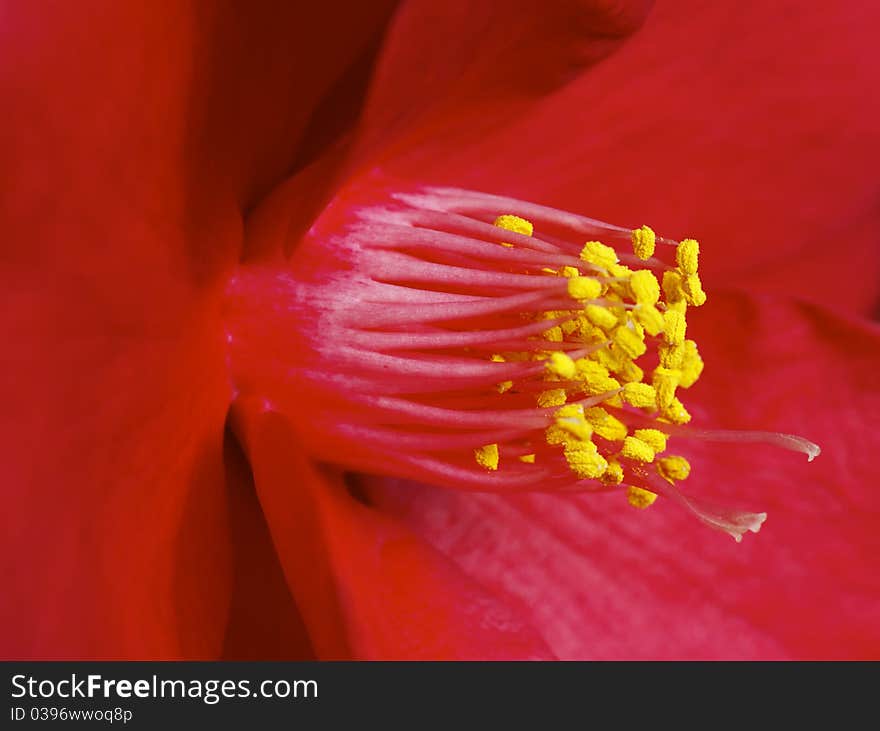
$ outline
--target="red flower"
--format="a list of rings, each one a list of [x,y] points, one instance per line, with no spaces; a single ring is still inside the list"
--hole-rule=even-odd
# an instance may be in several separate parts
[[[321,8],[239,13],[213,5],[178,6],[167,16],[103,3],[73,13],[59,5],[49,21],[29,6],[5,11],[1,86],[10,110],[3,126],[7,174],[0,211],[6,233],[3,326],[7,516],[3,656],[16,657],[877,657],[880,635],[869,621],[879,589],[869,559],[877,553],[870,419],[880,400],[873,374],[880,350],[877,327],[854,316],[874,306],[877,290],[875,169],[880,153],[871,125],[877,69],[867,52],[873,9],[843,7],[815,16],[792,7],[660,6],[625,44],[643,19],[643,6],[562,3],[536,17],[527,5],[503,14],[479,3],[436,6],[413,2],[400,8],[385,36],[355,145],[327,148],[342,123],[357,111],[358,61],[387,11]],[[603,495],[487,495],[344,474],[301,448],[294,435],[309,414],[265,407],[272,394],[260,368],[244,368],[230,343],[229,286],[257,268],[277,267],[344,181],[355,187],[373,167],[389,178],[493,191],[617,221],[649,221],[660,231],[695,234],[705,243],[701,267],[712,301],[689,325],[708,367],[693,394],[695,420],[714,425],[804,432],[823,445],[823,457],[810,465],[759,447],[713,447],[692,460],[702,485],[768,510],[770,521],[760,536],[737,547],[663,503],[638,513]]]

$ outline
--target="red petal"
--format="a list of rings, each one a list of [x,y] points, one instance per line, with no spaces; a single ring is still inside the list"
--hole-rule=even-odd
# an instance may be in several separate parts
[[[477,0],[459,0],[440,4],[426,0],[404,2],[386,36],[365,115],[366,137],[386,139],[447,116],[501,101],[517,103],[543,94],[575,77],[578,72],[609,54],[643,22],[653,0],[570,0],[541,4],[520,0],[501,4]]]
[[[0,199],[3,246],[1,332],[5,346],[2,379],[5,511],[9,525],[3,532],[4,596],[3,657],[217,657],[223,646],[232,577],[222,457],[223,426],[230,393],[217,308],[222,280],[241,252],[242,207],[289,170],[313,108],[381,21],[380,7],[344,3],[351,24],[338,24],[340,6],[291,4],[280,10],[257,4],[244,10],[223,4],[175,3],[163,7],[98,1],[78,3],[4,5],[0,27],[0,95],[4,100],[0,156],[4,160]]]
[[[880,354],[880,330],[836,317],[821,310],[768,300],[715,297],[711,321],[694,323],[708,367],[702,381],[693,390],[695,420],[735,427],[747,425],[801,432],[821,442],[823,454],[810,465],[802,457],[765,448],[721,445],[695,450],[694,471],[684,486],[689,493],[720,495],[770,513],[762,532],[738,544],[707,529],[671,503],[662,500],[646,511],[629,510],[621,496],[481,496],[378,480],[368,493],[377,509],[398,517],[487,589],[507,592],[526,604],[549,645],[560,657],[621,658],[872,658],[880,654],[880,629],[873,620],[880,583],[872,559],[880,550],[876,527],[880,518],[873,496],[879,440],[872,421],[880,406],[875,370]],[[673,440],[673,450],[690,446],[684,440]]]
[[[319,658],[402,659],[440,659],[548,657],[548,650],[532,628],[521,619],[514,599],[499,597],[461,572],[455,565],[402,526],[353,499],[338,475],[313,465],[297,448],[286,420],[278,414],[263,411],[257,402],[240,402],[239,423],[255,475],[257,491],[285,571]]]
[[[804,7],[802,3],[746,4],[730,1],[661,4],[626,45],[558,93],[526,109],[495,98],[490,79],[481,77],[484,100],[460,105],[456,117],[424,119],[379,141],[394,149],[397,159],[387,161],[389,172],[414,179],[508,193],[623,224],[647,223],[675,238],[693,234],[703,242],[703,280],[819,299],[863,312],[874,307],[880,293],[880,259],[876,255],[876,230],[880,225],[875,172],[880,164],[880,141],[873,125],[880,112],[880,67],[872,54],[874,31],[880,21],[880,9],[870,3]],[[389,118],[423,102],[425,90],[410,90],[382,103],[382,114]],[[829,286],[828,272],[846,269],[846,287]],[[475,43],[472,66],[488,63]],[[555,44],[560,36],[541,35],[546,47]],[[496,53],[498,68],[505,69],[504,57]]]
[[[224,660],[282,661],[315,659],[314,650],[298,609],[288,586],[255,491],[253,475],[237,441],[228,431],[225,446],[228,485],[230,537],[233,549],[232,594],[222,656]]]
[[[4,657],[73,658],[152,658],[217,656],[223,637],[228,590],[228,537],[220,445],[228,386],[215,361],[222,355],[216,343],[198,333],[207,328],[203,318],[187,317],[176,328],[147,316],[144,323],[107,311],[104,323],[81,292],[79,303],[72,292],[67,309],[17,297],[4,315],[4,341],[18,343],[6,356],[3,384],[4,497],[8,527],[4,530],[3,571],[5,590],[16,601],[3,603]]]

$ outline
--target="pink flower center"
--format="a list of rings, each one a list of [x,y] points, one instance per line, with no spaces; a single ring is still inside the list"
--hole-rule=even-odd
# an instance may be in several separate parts
[[[354,207],[337,200],[311,229],[286,271],[253,270],[235,280],[230,289],[230,339],[237,383],[256,377],[270,407],[287,412],[314,456],[358,470],[398,476],[460,489],[488,491],[621,491],[635,508],[645,508],[661,493],[739,540],[746,530],[757,532],[767,515],[722,509],[683,493],[676,485],[690,476],[691,466],[683,456],[668,451],[668,443],[688,439],[767,442],[815,457],[820,448],[800,437],[776,433],[716,431],[695,428],[679,394],[697,381],[704,367],[695,342],[686,338],[688,308],[707,302],[698,273],[699,243],[658,238],[648,226],[632,230],[524,201],[458,189],[426,188],[411,192],[392,192],[383,204]]]

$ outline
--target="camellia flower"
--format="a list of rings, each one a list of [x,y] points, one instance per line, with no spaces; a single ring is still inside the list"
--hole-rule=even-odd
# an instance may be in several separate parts
[[[11,187],[4,186],[4,305],[8,547],[4,552],[4,656],[169,658],[870,657],[880,644],[869,617],[876,598],[877,513],[870,498],[880,332],[863,318],[877,295],[875,165],[880,157],[870,120],[876,67],[860,61],[871,9],[826,9],[820,18],[778,7],[703,6],[587,3],[496,10],[491,4],[406,2],[396,9],[377,53],[371,49],[393,8],[350,5],[246,12],[183,3],[172,15],[107,5],[42,18],[39,8],[7,10],[3,51]],[[691,514],[736,536],[761,526],[764,508],[772,517],[758,538],[738,545],[703,529]],[[817,454],[794,430],[822,443],[823,457],[809,465],[760,441]]]

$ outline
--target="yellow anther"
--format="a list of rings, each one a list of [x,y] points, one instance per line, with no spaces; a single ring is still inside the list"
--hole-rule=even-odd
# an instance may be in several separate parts
[[[607,369],[601,364],[595,361],[585,358],[581,358],[574,362],[577,370],[577,379],[582,385],[583,391],[590,395],[596,395],[616,390],[620,388],[620,383],[615,379],[611,377]]]
[[[580,271],[575,267],[566,265],[562,267],[559,271],[559,275],[568,278],[572,278],[580,276]]]
[[[500,228],[527,236],[533,236],[533,225],[530,221],[514,215],[506,214],[497,217],[494,222],[494,225]],[[501,242],[501,245],[511,249],[514,245],[507,242]]]
[[[537,398],[537,406],[544,408],[564,405],[566,401],[566,393],[565,389],[550,389],[540,393]]]
[[[580,479],[594,479],[600,477],[608,467],[608,462],[598,452],[595,444],[588,442],[579,442],[575,444],[567,444],[564,451],[565,458],[570,468]]]
[[[651,385],[643,383],[626,383],[621,394],[623,401],[633,406],[641,408],[655,408],[656,402],[656,394],[655,389]]]
[[[622,367],[625,357],[618,351],[613,351],[607,348],[603,348],[592,353],[590,357],[599,364],[609,371],[617,371]]]
[[[565,335],[570,335],[577,331],[578,328],[577,321],[573,318],[560,323],[559,327],[560,327]]]
[[[684,314],[675,310],[669,309],[664,314],[664,339],[667,344],[672,345],[677,345],[684,342],[686,329],[686,322]]]
[[[496,385],[496,390],[500,393],[504,393],[512,388],[514,382],[509,380],[501,382]],[[500,354],[494,354],[489,358],[493,362],[507,362],[504,356]]]
[[[673,398],[671,403],[664,409],[660,412],[660,416],[667,421],[674,424],[686,424],[691,420],[691,416],[687,410],[678,398]]]
[[[564,338],[564,334],[562,328],[559,326],[554,326],[543,332],[543,337],[547,340],[551,342],[563,342]]]
[[[683,315],[687,313],[688,304],[685,298],[675,302],[667,302],[667,311],[671,310],[676,311]]]
[[[651,445],[634,436],[627,436],[624,440],[621,455],[629,459],[643,463],[650,463],[654,461],[655,453]]]
[[[638,304],[631,313],[638,324],[642,325],[647,333],[652,336],[657,336],[663,329],[663,314],[655,307],[651,305]]]
[[[618,325],[618,320],[615,314],[605,307],[593,304],[590,304],[585,307],[584,312],[587,318],[595,325],[603,330],[609,331]]]
[[[609,276],[614,278],[614,280],[607,282],[607,290],[605,295],[607,299],[622,301],[631,298],[631,293],[629,289],[629,279],[632,273],[628,267],[620,264],[613,264],[606,269]]]
[[[610,375],[608,369],[602,364],[588,358],[578,358],[575,362],[577,376],[579,380],[600,380],[607,379]]]
[[[639,337],[637,331],[626,326],[620,326],[615,329],[612,336],[613,344],[631,359],[637,358],[646,352],[647,348],[643,341],[643,337]]]
[[[555,425],[567,432],[578,441],[589,442],[592,438],[593,432],[592,428],[582,415],[574,417],[557,417],[555,420]]]
[[[612,377],[607,377],[609,378],[585,382],[582,385],[582,389],[585,394],[596,396],[611,392],[615,392],[621,388],[620,382],[616,379]],[[611,396],[607,398],[610,403],[613,400]]]
[[[618,258],[614,249],[597,241],[590,241],[585,244],[580,254],[580,258],[584,261],[595,266],[607,269],[618,262]]]
[[[584,417],[593,429],[595,434],[609,441],[621,441],[626,437],[628,432],[625,424],[600,407],[588,408],[584,413]]]
[[[682,285],[685,298],[688,304],[698,307],[704,305],[707,299],[707,296],[702,288],[701,281],[698,274],[693,274],[687,276],[684,280]]]
[[[669,406],[675,397],[676,389],[680,382],[681,371],[675,370],[659,366],[654,369],[652,376],[652,385],[654,386],[657,396],[657,408],[661,411]]]
[[[545,441],[550,445],[562,445],[577,441],[567,430],[554,423],[545,429]]]
[[[568,446],[576,445],[580,443],[588,443],[594,447],[591,443],[593,431],[592,427],[585,419],[582,406],[578,404],[567,404],[554,413],[554,423],[545,430],[545,437],[548,444],[555,445],[562,444]]]
[[[666,451],[667,441],[667,435],[660,430],[649,428],[644,429],[638,429],[634,431],[634,437],[649,445],[656,455]]]
[[[516,351],[512,352],[508,352],[503,356],[507,362],[524,362],[533,360],[533,353],[529,352]]]
[[[494,471],[498,469],[499,459],[499,452],[498,443],[487,445],[474,450],[474,454],[477,464],[489,471]]]
[[[676,271],[668,270],[663,273],[662,283],[662,287],[667,303],[672,303],[680,301],[684,299],[683,282],[681,275]]]
[[[676,261],[679,269],[685,275],[692,275],[696,273],[698,269],[699,243],[693,239],[684,239],[678,245],[676,251]]]
[[[583,405],[578,403],[574,403],[570,404],[567,404],[563,406],[554,413],[554,418],[580,418],[584,416],[584,412]]]
[[[669,345],[665,343],[661,343],[658,347],[660,365],[665,368],[674,369],[678,369],[682,367],[684,355],[684,344],[682,343],[675,345]]]
[[[632,507],[639,509],[644,509],[652,505],[657,498],[657,494],[631,485],[627,490],[627,500]]]
[[[691,340],[686,340],[682,346],[683,354],[681,368],[680,386],[683,388],[688,388],[694,384],[699,378],[704,368],[704,363],[698,351],[695,341]]]
[[[650,270],[644,269],[633,272],[630,276],[629,285],[634,299],[638,304],[647,305],[656,305],[660,296],[660,286],[654,274]]]
[[[564,379],[569,380],[575,378],[577,372],[574,360],[564,352],[558,351],[552,353],[549,359],[545,363],[546,370],[548,374]]]
[[[536,456],[535,454],[529,454],[525,455],[518,456],[519,461],[525,463],[534,464]]]
[[[593,278],[580,276],[576,276],[569,279],[567,286],[568,294],[573,298],[578,300],[593,299],[598,298],[602,292],[602,284],[597,280]]]
[[[645,260],[651,257],[655,250],[655,244],[656,238],[655,233],[650,227],[643,225],[638,229],[634,229],[631,233],[631,238],[634,252],[638,258]]]
[[[623,282],[613,282],[612,284],[617,287],[622,291],[625,291],[625,284],[632,272],[628,267],[622,264],[617,263],[611,264],[606,268],[609,275],[616,278],[620,278]]]
[[[670,483],[677,481],[684,480],[689,476],[691,467],[688,461],[682,456],[667,456],[658,460],[657,465],[657,470],[660,475]]]
[[[600,478],[602,482],[608,485],[616,485],[621,483],[623,479],[623,470],[620,464],[615,461],[609,461],[605,471]]]
[[[632,316],[632,312],[622,309],[618,310],[618,317],[620,325],[623,325],[634,331],[640,339],[644,339],[645,332],[644,327]]]
[[[586,343],[597,343],[606,341],[608,338],[604,331],[592,324],[584,313],[580,313],[576,320],[577,329],[576,331],[579,337]]]
[[[639,382],[643,380],[644,376],[644,371],[637,365],[630,360],[626,360],[615,369],[615,374],[618,380],[625,382]]]

